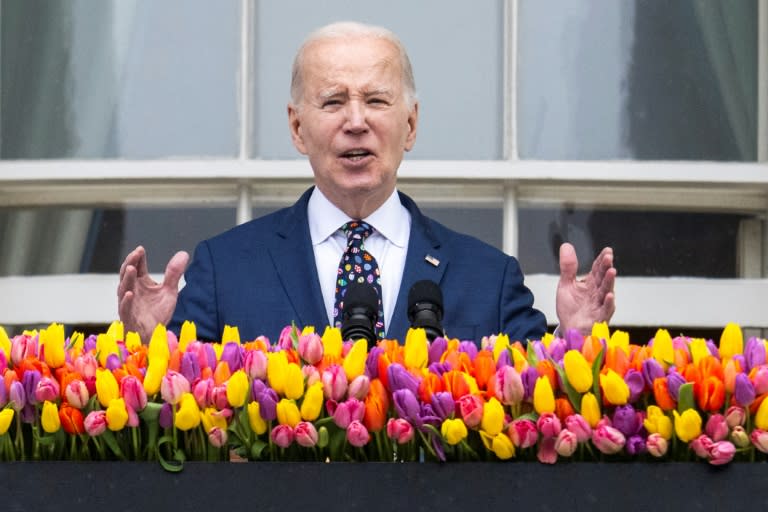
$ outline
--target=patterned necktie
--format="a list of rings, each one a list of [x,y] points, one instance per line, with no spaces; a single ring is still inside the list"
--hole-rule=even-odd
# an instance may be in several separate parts
[[[341,327],[343,307],[343,299],[349,283],[355,281],[362,283],[366,282],[373,286],[378,296],[378,320],[375,326],[375,333],[380,340],[384,337],[384,316],[381,298],[382,294],[380,279],[380,270],[374,257],[365,250],[364,244],[365,240],[374,230],[370,225],[362,221],[351,221],[344,224],[341,228],[347,236],[347,247],[341,259],[337,273],[334,313],[334,326]]]

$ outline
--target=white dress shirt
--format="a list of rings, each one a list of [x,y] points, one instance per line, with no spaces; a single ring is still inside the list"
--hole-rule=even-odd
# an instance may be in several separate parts
[[[411,215],[401,203],[396,189],[382,206],[365,219],[352,219],[334,205],[315,187],[309,200],[308,207],[309,228],[320,285],[329,325],[333,325],[333,315],[337,270],[342,256],[346,248],[347,240],[346,236],[340,228],[345,223],[352,220],[363,220],[373,227],[374,231],[364,242],[365,249],[375,258],[379,266],[385,327],[388,330],[396,303],[405,264],[411,224]]]

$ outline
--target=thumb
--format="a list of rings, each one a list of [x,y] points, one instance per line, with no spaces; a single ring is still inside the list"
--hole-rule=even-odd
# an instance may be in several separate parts
[[[185,270],[189,260],[189,254],[184,251],[179,251],[170,259],[166,267],[164,277],[164,286],[168,286],[177,289],[179,281]]]
[[[559,255],[560,277],[561,283],[575,281],[578,269],[578,262],[575,250],[572,244],[568,243],[564,243],[560,246]]]

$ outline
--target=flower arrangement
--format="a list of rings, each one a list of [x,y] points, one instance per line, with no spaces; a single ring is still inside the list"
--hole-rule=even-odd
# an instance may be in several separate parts
[[[765,460],[768,452],[768,340],[751,337],[745,344],[740,326],[728,323],[717,346],[712,340],[672,336],[663,328],[645,345],[631,344],[627,333],[597,323],[588,337],[572,332],[522,344],[503,335],[485,337],[479,348],[472,342],[441,338],[429,342],[422,328],[409,330],[404,344],[384,339],[369,351],[365,340],[343,341],[339,329],[327,327],[321,336],[311,327],[287,326],[274,344],[264,337],[242,343],[236,328],[226,327],[220,343],[197,342],[194,324],[186,322],[178,336],[158,325],[148,346],[116,321],[105,333],[87,336],[76,332],[66,339],[60,323],[9,338],[0,327],[0,460],[158,460],[167,470],[180,470],[186,460],[450,461],[535,460],[549,464],[566,460],[645,461],[703,460],[715,465],[741,461]]]

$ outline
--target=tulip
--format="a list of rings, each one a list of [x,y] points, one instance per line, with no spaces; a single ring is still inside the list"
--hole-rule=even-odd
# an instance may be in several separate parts
[[[14,410],[10,408],[0,410],[0,436],[6,434],[10,426],[14,416]]]
[[[165,401],[161,406],[158,415],[158,423],[160,427],[165,429],[173,427],[173,406]]]
[[[538,432],[535,424],[531,420],[525,419],[517,419],[512,422],[508,430],[509,435],[515,445],[520,448],[523,449],[535,446],[538,440]]]
[[[64,404],[59,410],[59,417],[63,430],[70,435],[77,435],[86,433],[83,416],[80,410]]]
[[[268,360],[267,373],[267,379],[270,386],[273,389],[280,395],[284,395],[284,391],[287,377],[288,365],[287,355],[285,351],[280,351],[278,352],[269,352],[267,355]]]
[[[710,448],[708,462],[713,465],[723,465],[732,461],[736,451],[735,445],[728,441],[720,441],[714,443]]]
[[[752,443],[760,452],[764,453],[768,453],[768,432],[763,429],[756,428],[752,431],[750,435],[750,439]]]
[[[738,354],[743,354],[743,334],[740,327],[736,324],[731,322],[725,326],[720,339],[719,349],[722,360],[727,360]]]
[[[204,408],[209,406],[213,403],[212,394],[214,386],[213,379],[211,378],[206,378],[198,381],[192,388],[192,392],[199,407]]]
[[[280,424],[273,428],[270,435],[273,442],[277,445],[282,448],[288,448],[293,442],[295,434],[293,429],[291,426],[284,424]]]
[[[8,395],[8,402],[12,409],[19,413],[26,404],[26,392],[22,383],[16,380],[11,383]]]
[[[89,436],[94,437],[101,435],[107,429],[107,419],[106,412],[102,410],[97,410],[89,413],[84,420],[84,425],[86,432]]]
[[[244,369],[248,375],[250,380],[258,379],[262,380],[266,379],[267,375],[268,362],[266,354],[260,350],[250,350],[246,352],[244,360]]]
[[[533,394],[534,409],[540,414],[555,412],[555,403],[553,390],[548,377],[543,376],[536,379],[536,382]]]
[[[183,431],[187,431],[197,427],[201,421],[201,417],[200,410],[193,395],[189,392],[185,392],[180,398],[178,404],[178,410],[176,411],[174,423],[175,427]]]
[[[754,422],[756,427],[763,430],[768,430],[768,399],[763,399],[760,404],[756,413]]]
[[[190,382],[181,374],[170,369],[162,379],[160,388],[161,396],[165,402],[175,405],[179,402],[182,395],[190,392]]]
[[[735,376],[734,384],[733,397],[736,403],[744,407],[747,407],[752,404],[756,396],[755,388],[747,375],[743,373],[740,373]]]
[[[123,378],[120,383],[120,394],[124,399],[126,403],[126,406],[138,412],[143,411],[147,404],[148,400],[146,393],[140,381],[135,376],[130,375]]]
[[[230,341],[223,345],[220,361],[226,362],[231,372],[235,372],[242,369],[244,357],[243,352],[243,347],[238,342]]]
[[[431,404],[436,415],[442,420],[452,417],[455,411],[456,403],[451,394],[445,391],[435,392],[431,397]]]
[[[37,339],[26,334],[22,334],[14,337],[11,341],[11,360],[15,366],[20,365],[22,361],[28,357],[37,357]]]
[[[60,387],[57,381],[49,377],[42,377],[38,382],[34,394],[37,402],[56,401],[59,397],[60,391]]]
[[[642,426],[642,422],[634,408],[630,405],[625,405],[623,406],[619,406],[615,409],[612,421],[612,426],[616,428],[620,431],[627,437],[637,434]]]
[[[617,373],[610,369],[606,373],[600,375],[600,384],[604,394],[605,399],[612,405],[622,405],[627,403],[630,395],[630,390],[623,378]]]
[[[214,385],[211,390],[211,397],[212,405],[218,409],[223,409],[229,406],[229,402],[227,398],[226,384],[222,385]]]
[[[397,363],[392,363],[387,370],[387,379],[390,391],[393,393],[398,390],[403,389],[409,389],[414,395],[418,394],[419,384],[419,380],[403,366]]]
[[[643,424],[647,431],[652,434],[657,434],[666,440],[670,440],[672,433],[672,420],[657,406],[652,405],[648,407],[646,418],[644,419]]]
[[[192,352],[186,352],[182,354],[180,372],[190,383],[193,383],[202,376],[198,356]]]
[[[41,417],[41,424],[44,431],[48,433],[55,433],[61,428],[61,424],[57,405],[50,401],[45,401],[42,408]]]
[[[327,327],[322,336],[323,350],[326,357],[335,358],[341,357],[343,343],[340,329],[336,327]]]
[[[594,394],[589,391],[582,396],[580,409],[582,415],[589,425],[593,428],[597,425],[601,418],[600,407]]]
[[[280,424],[289,426],[293,428],[301,421],[301,414],[294,400],[288,399],[281,399],[276,406],[277,419]]]
[[[655,457],[663,457],[667,453],[668,447],[668,441],[658,433],[654,433],[649,435],[646,442],[646,446],[648,453]]]
[[[257,396],[257,400],[260,406],[260,413],[265,420],[271,421],[277,418],[276,410],[276,406],[279,400],[277,393],[272,388],[266,388]]]
[[[565,424],[567,429],[576,435],[577,442],[582,443],[587,441],[591,438],[592,428],[583,416],[579,414],[571,414],[565,420]]]
[[[390,418],[387,423],[387,436],[401,445],[408,443],[413,439],[415,432],[412,425],[406,420],[402,418]]]
[[[213,427],[208,433],[208,438],[211,445],[217,448],[221,448],[227,445],[228,437],[227,431],[222,429],[218,427]]]
[[[460,419],[446,419],[441,426],[441,434],[448,444],[453,446],[459,443],[467,437],[468,431],[464,422]]]
[[[146,373],[143,382],[144,388],[148,396],[154,395],[160,390],[163,377],[164,377],[168,368],[168,360],[161,358],[149,359]]]
[[[690,442],[701,434],[701,428],[702,420],[698,412],[693,409],[689,409],[680,414],[679,414],[677,410],[673,411],[674,417],[674,427],[677,437],[684,442]]]
[[[729,438],[738,448],[745,448],[750,445],[750,440],[749,436],[746,432],[742,426],[738,426],[734,427],[730,433]]]
[[[370,439],[370,434],[364,425],[360,421],[356,420],[350,423],[346,431],[346,440],[353,446],[358,447],[362,447],[366,445]]]
[[[301,418],[306,421],[313,421],[317,419],[322,411],[323,399],[323,390],[322,383],[316,382],[307,388],[306,394],[305,394],[300,407]]]
[[[315,332],[299,337],[298,346],[298,353],[302,360],[310,365],[314,365],[318,363],[322,360],[324,353],[324,349],[321,337]]]
[[[37,404],[38,402],[35,397],[35,393],[38,384],[42,377],[40,372],[36,370],[26,370],[23,374],[22,379],[26,400],[28,404],[33,405]]]
[[[750,374],[750,378],[755,389],[756,394],[761,395],[768,392],[768,365],[762,365],[751,370]]]
[[[627,438],[625,445],[626,450],[629,455],[633,456],[642,454],[647,451],[646,442],[645,438],[640,435],[635,434]]]
[[[525,392],[521,376],[513,366],[502,366],[496,371],[494,388],[496,397],[503,405],[515,405],[521,403],[524,397]]]
[[[260,407],[258,402],[254,401],[255,402],[250,402],[247,406],[247,410],[249,422],[249,425],[252,431],[258,435],[263,434],[267,429],[267,425],[266,421],[262,417],[260,413]]]
[[[637,401],[642,395],[645,389],[645,380],[641,372],[633,369],[628,369],[624,376],[624,380],[628,387],[630,392],[629,401],[633,403]]]
[[[515,448],[510,438],[502,432],[493,437],[490,449],[500,460],[507,460],[515,456]]]
[[[730,406],[726,411],[725,415],[728,426],[732,429],[738,426],[743,426],[746,420],[746,412],[744,408],[739,406]]]
[[[562,427],[561,422],[557,416],[552,413],[543,413],[538,419],[536,423],[537,428],[543,437],[557,437],[561,431]]]
[[[575,452],[579,442],[576,434],[568,429],[564,429],[559,432],[556,439],[554,448],[558,455],[565,457],[570,457]]]
[[[750,337],[746,344],[744,351],[744,357],[747,370],[766,364],[766,348],[764,343],[759,339],[755,337]]]
[[[367,340],[361,339],[355,342],[350,350],[344,358],[342,365],[344,371],[348,382],[350,382],[364,373],[367,356]]]
[[[698,404],[701,410],[708,412],[713,412],[721,410],[724,404],[725,398],[725,390],[723,382],[720,378],[714,376],[710,376],[703,379],[697,387],[698,393]]]
[[[203,429],[208,433],[215,427],[223,430],[227,430],[227,414],[212,407],[206,407],[201,414],[201,421],[203,425]]]
[[[710,449],[713,444],[713,442],[707,435],[703,434],[698,436],[690,442],[690,448],[698,457],[703,458],[708,458]]]
[[[539,444],[539,448],[537,452],[537,458],[541,463],[548,464],[552,464],[556,463],[558,454],[555,449],[556,439],[551,437],[549,438],[544,438]]]
[[[338,401],[344,398],[347,391],[348,381],[345,373],[342,368],[337,365],[331,365],[322,373],[322,379],[324,394],[327,399]]]
[[[665,377],[665,371],[656,359],[649,358],[644,360],[642,363],[642,373],[646,387],[651,388],[653,387],[655,379]]]
[[[705,432],[712,440],[716,442],[724,440],[728,437],[729,429],[725,416],[721,414],[711,414],[707,420],[705,427]]]
[[[565,372],[569,383],[578,393],[583,393],[587,391],[592,387],[593,381],[592,370],[589,364],[582,354],[576,350],[569,350],[565,355],[563,360]]]
[[[229,405],[233,408],[238,408],[244,405],[248,395],[250,384],[249,386],[248,378],[244,370],[241,369],[234,372],[226,384],[226,394]],[[240,345],[232,343],[227,344],[240,347]]]
[[[128,412],[125,405],[125,401],[121,398],[114,398],[109,403],[106,410],[106,420],[108,428],[113,431],[118,431],[123,429],[128,421]]]
[[[601,452],[605,454],[614,454],[619,452],[624,447],[626,440],[625,436],[618,430],[610,426],[602,425],[593,430],[592,441],[596,448]]]
[[[298,423],[294,430],[295,438],[296,442],[301,446],[310,448],[318,444],[318,433],[314,425],[309,422],[303,421]],[[317,338],[319,342],[319,337],[317,337]]]
[[[504,413],[503,406],[494,396],[484,404],[482,417],[480,427],[484,432],[490,436],[495,436],[501,432],[504,426]]]
[[[665,368],[674,362],[674,353],[671,336],[666,329],[658,329],[653,340],[651,356],[656,360]]]
[[[390,402],[388,393],[380,379],[375,379],[368,384],[370,391],[364,401],[364,410],[363,423],[370,432],[377,432],[384,429]]]
[[[483,414],[484,408],[482,399],[475,395],[468,394],[461,397],[457,402],[458,408],[462,418],[467,427],[471,428],[475,428],[480,425],[483,418]]]
[[[47,329],[40,330],[39,337],[39,344],[43,354],[44,360],[50,368],[58,368],[64,365],[65,361],[64,342],[64,325],[53,323]]]

